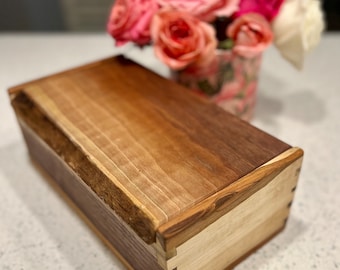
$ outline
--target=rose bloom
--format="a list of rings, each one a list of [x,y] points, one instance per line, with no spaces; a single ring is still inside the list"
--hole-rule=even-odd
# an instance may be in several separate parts
[[[234,20],[228,28],[227,31],[227,36],[231,38],[234,42],[233,51],[237,54],[244,57],[251,58],[257,55],[266,49],[271,43],[273,39],[272,31],[270,26],[266,19],[261,15],[254,13],[248,13],[241,16]]]
[[[201,21],[187,13],[173,10],[162,10],[155,14],[151,26],[151,32],[155,53],[157,57],[172,69],[177,70],[182,69],[191,64],[199,65],[203,65],[209,62],[213,57],[217,43],[214,30],[211,26],[206,23]]]
[[[189,0],[185,1],[181,0],[158,0],[159,5],[162,7],[174,9],[180,11],[187,12],[203,21],[212,21],[217,16],[229,16],[238,10],[238,5],[240,0]]]
[[[310,51],[319,43],[321,34],[324,28],[323,14],[320,7],[320,1],[316,0],[288,0],[283,5],[280,13],[273,22],[273,29],[275,37],[274,43],[280,52],[282,56],[292,63],[296,67],[300,70],[303,66],[305,53]]]
[[[123,45],[128,42],[131,41],[139,45],[144,45],[150,42],[150,24],[153,14],[158,11],[159,7],[156,0],[116,0],[112,8],[107,25],[107,30],[110,34],[116,41],[116,45],[119,46]]]
[[[235,15],[235,17],[238,17],[244,14],[252,12],[253,13],[258,13],[265,17],[268,21],[272,21],[277,15],[278,14],[284,0],[241,0],[239,5],[239,9],[238,11]]]

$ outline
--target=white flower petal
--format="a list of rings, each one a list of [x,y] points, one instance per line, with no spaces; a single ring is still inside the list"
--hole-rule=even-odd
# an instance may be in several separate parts
[[[273,23],[274,43],[282,55],[286,59],[299,69],[303,67],[304,58],[306,53],[312,50],[319,43],[321,34],[324,28],[323,14],[320,7],[320,1],[316,0],[288,0],[283,5],[279,14],[275,19]]]

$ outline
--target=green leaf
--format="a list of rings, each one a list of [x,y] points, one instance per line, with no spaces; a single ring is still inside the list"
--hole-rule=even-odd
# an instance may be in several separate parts
[[[241,100],[245,98],[245,94],[243,90],[242,92],[238,93],[235,97],[235,98],[240,99],[241,99]]]
[[[221,64],[220,71],[220,77],[222,81],[221,83],[228,82],[234,80],[234,71],[233,66],[231,62],[229,62],[222,65]]]
[[[218,49],[229,50],[233,48],[234,44],[233,40],[229,39],[227,39],[218,43]]]
[[[215,88],[211,85],[207,79],[203,80],[198,82],[198,87],[206,94],[210,96],[211,96],[219,92],[220,89],[218,88],[219,87]]]

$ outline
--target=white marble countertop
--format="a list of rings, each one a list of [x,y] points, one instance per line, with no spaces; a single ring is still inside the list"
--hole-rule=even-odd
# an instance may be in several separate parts
[[[7,96],[7,88],[26,81],[126,51],[130,57],[163,74],[167,75],[167,69],[154,59],[150,50],[141,52],[131,47],[115,50],[112,40],[105,34],[74,35],[64,34],[0,34],[0,41],[0,228],[0,269],[124,269],[122,265],[80,218],[54,190],[30,161]],[[304,71],[298,72],[280,57],[274,47],[266,51],[262,67],[256,114],[252,124],[294,146],[301,146],[305,151],[304,163],[290,217],[286,229],[271,241],[236,267],[238,270],[261,269],[316,269],[327,270],[340,268],[340,57],[340,34],[325,35],[320,45],[307,59]]]

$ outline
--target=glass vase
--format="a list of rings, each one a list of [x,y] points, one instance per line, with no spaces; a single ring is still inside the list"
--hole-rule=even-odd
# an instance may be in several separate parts
[[[261,62],[261,54],[252,58],[246,58],[239,56],[228,50],[217,50],[213,60],[204,66],[196,67],[190,66],[182,70],[174,72],[173,76],[176,81],[197,93],[205,96],[222,108],[246,121],[250,121],[253,116],[256,100],[256,93],[258,80],[258,76]]]

